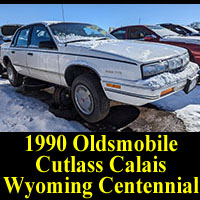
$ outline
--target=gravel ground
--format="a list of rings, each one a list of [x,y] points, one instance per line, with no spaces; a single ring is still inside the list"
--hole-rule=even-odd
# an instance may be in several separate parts
[[[133,130],[131,131],[138,132],[186,132],[186,128],[182,120],[177,118],[177,116],[173,113],[166,111],[159,110],[150,105],[145,106],[147,107],[141,107],[139,108],[140,112],[140,114],[138,118],[130,124],[128,125],[128,129],[124,129],[124,131]]]

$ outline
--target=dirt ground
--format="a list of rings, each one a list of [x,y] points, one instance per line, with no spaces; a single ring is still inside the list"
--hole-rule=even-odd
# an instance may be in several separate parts
[[[128,125],[127,129],[124,129],[124,131],[132,130],[134,132],[186,132],[186,128],[183,122],[183,121],[176,117],[176,115],[167,111],[158,110],[158,109],[150,105],[145,106],[147,107],[143,107],[137,108],[140,110],[140,114],[138,117],[138,118]]]
[[[114,132],[118,131],[125,132],[186,132],[185,126],[182,120],[178,119],[175,114],[165,111],[159,110],[155,107],[150,104],[142,107],[135,107],[127,105],[123,105],[118,103],[112,102],[111,104],[111,108],[109,116],[101,122],[94,124],[90,124],[82,120],[77,114],[72,104],[67,108],[60,108],[59,106],[55,105],[52,96],[53,88],[42,90],[32,89],[32,90],[22,87],[16,91],[23,94],[23,95],[36,98],[45,103],[49,105],[49,111],[58,117],[64,118],[68,120],[74,120],[79,122],[88,129],[92,131],[101,132]]]

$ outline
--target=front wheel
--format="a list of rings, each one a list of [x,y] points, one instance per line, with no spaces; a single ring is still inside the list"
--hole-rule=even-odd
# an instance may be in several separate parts
[[[79,76],[73,81],[72,86],[71,95],[72,93],[72,99],[76,109],[80,116],[86,121],[91,123],[95,123],[100,121],[104,119],[108,114],[110,110],[110,102],[105,95],[100,83],[100,81],[94,75],[90,74],[84,74]]]
[[[18,87],[22,85],[23,81],[23,76],[17,73],[17,72],[14,68],[10,62],[9,62],[7,66],[7,69],[8,79],[10,83],[13,87]]]

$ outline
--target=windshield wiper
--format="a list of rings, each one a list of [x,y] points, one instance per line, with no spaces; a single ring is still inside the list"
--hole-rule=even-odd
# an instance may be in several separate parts
[[[80,40],[76,40],[70,41],[63,43],[66,45],[70,43],[83,42],[92,41],[88,39],[82,39]]]
[[[102,37],[104,38],[96,39],[96,41],[105,40],[109,40],[111,38],[106,37]]]
[[[162,37],[164,37],[177,36],[182,36],[180,34],[178,35],[166,35]]]

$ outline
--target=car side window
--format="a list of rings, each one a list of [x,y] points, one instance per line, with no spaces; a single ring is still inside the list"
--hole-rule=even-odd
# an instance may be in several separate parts
[[[147,29],[146,29],[142,27],[131,27],[130,29],[129,27],[128,35],[128,39],[143,39],[147,36],[152,36],[152,32]]]
[[[42,25],[37,25],[33,27],[33,29],[30,43],[30,47],[34,47],[38,48],[39,47],[39,43],[41,42],[45,42],[52,41],[52,39],[47,29]]]
[[[12,47],[16,46],[17,41],[20,31],[18,31],[14,37],[12,41],[11,46]]]
[[[19,34],[17,39],[16,44],[15,46],[18,47],[27,47],[28,46],[28,42],[29,38],[30,28],[24,28],[26,29],[22,29]]]
[[[118,39],[126,39],[126,28],[122,28],[124,29],[120,29],[112,33],[113,37],[114,36]]]

